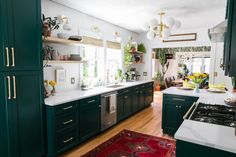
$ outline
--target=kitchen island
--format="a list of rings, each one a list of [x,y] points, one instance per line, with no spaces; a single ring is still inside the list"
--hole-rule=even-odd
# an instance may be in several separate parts
[[[231,157],[236,156],[236,141],[235,128],[219,125],[202,122],[195,121],[191,120],[184,120],[178,129],[174,136],[177,141],[177,157],[194,156],[199,156],[200,153],[205,152],[205,157],[212,156],[211,152],[215,153],[214,156],[222,156],[222,155]],[[164,94],[171,95],[185,96],[190,97],[194,97],[198,98],[197,103],[202,103],[216,105],[214,104],[222,105],[226,105],[224,100],[233,94],[228,92],[224,93],[212,93],[202,88],[198,94],[194,94],[193,91],[189,91],[181,90],[175,87],[171,87],[163,91]],[[188,155],[182,155],[186,153]],[[192,154],[190,155],[190,151]]]

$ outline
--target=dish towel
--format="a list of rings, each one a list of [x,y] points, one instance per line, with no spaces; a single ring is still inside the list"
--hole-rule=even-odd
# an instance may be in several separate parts
[[[113,95],[110,95],[109,110],[110,115],[111,114],[116,112],[116,100],[117,102],[116,98],[116,94],[111,94]]]

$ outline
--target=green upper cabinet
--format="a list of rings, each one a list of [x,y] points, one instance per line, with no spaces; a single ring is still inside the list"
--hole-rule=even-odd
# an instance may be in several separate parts
[[[0,71],[23,70],[42,70],[41,46],[42,48],[41,25],[41,0],[20,0],[22,1],[15,0],[3,1],[1,3],[1,22],[0,31],[6,33],[0,37],[1,42],[0,67]]]
[[[1,106],[1,117],[0,122],[2,130],[1,131],[1,142],[3,142],[6,149],[0,151],[4,151],[1,155],[5,157],[30,157],[34,156],[37,157],[43,156],[44,152],[44,125],[43,120],[45,115],[43,115],[43,104],[42,85],[42,76],[41,72],[10,72],[4,74],[0,72],[0,84],[1,92],[0,96]]]
[[[225,74],[231,76],[236,76],[236,52],[235,54],[236,50],[236,4],[235,0],[228,0],[227,15],[227,20],[228,20],[226,36],[225,40],[224,55],[224,56]]]

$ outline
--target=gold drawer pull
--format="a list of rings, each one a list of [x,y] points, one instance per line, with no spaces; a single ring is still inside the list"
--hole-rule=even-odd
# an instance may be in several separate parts
[[[74,106],[69,106],[64,108],[62,109],[64,110],[70,109]]]
[[[13,94],[13,99],[16,99],[17,95],[16,97],[16,78],[17,77],[13,76],[13,91],[14,89]]]
[[[11,79],[10,81],[10,76],[7,76],[8,88],[8,97],[7,97],[10,101],[11,97],[11,83],[10,85],[11,81],[10,83]]]
[[[174,101],[185,101],[185,99],[177,98],[173,98]]]
[[[12,56],[12,67],[15,67],[15,53],[14,48],[11,48]]]
[[[88,103],[92,103],[96,101],[94,100],[90,100],[92,101],[88,101]]]
[[[71,119],[65,122],[63,122],[63,125],[73,122],[73,120]]]
[[[6,67],[9,67],[10,66],[9,59],[9,48],[7,47],[5,48],[6,52]]]
[[[63,143],[67,143],[73,140],[75,138],[71,137],[68,139],[63,141]]]
[[[183,119],[187,119],[187,118],[189,114],[192,110],[192,108],[194,108],[195,107],[194,111],[196,108],[195,106],[197,106],[195,102],[189,109],[183,117]],[[190,114],[189,118],[189,120],[191,116]],[[195,111],[191,112],[193,113]]]

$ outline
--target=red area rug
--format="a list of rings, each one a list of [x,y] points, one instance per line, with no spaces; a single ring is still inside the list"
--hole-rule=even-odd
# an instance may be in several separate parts
[[[123,131],[113,137],[107,141],[100,145],[83,156],[84,157],[175,157],[175,150],[176,144],[174,140],[171,140],[159,137],[152,136],[127,130],[123,130]]]

